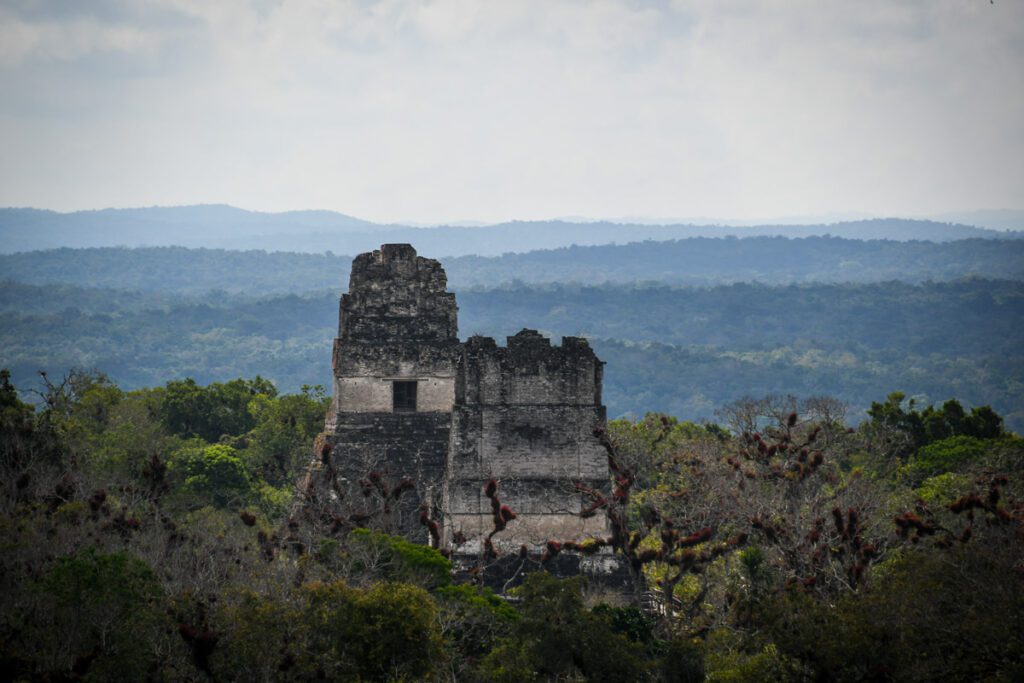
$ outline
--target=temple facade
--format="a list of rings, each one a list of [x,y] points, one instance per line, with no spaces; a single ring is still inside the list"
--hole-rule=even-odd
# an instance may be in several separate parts
[[[392,244],[354,259],[348,292],[341,296],[339,328],[333,351],[333,398],[318,445],[318,474],[310,480],[344,520],[385,516],[392,531],[463,557],[542,552],[547,541],[578,541],[608,535],[605,515],[581,514],[588,503],[580,490],[607,487],[608,457],[593,431],[606,425],[606,412],[602,402],[603,365],[584,338],[563,337],[559,346],[534,330],[524,329],[501,346],[492,338],[475,336],[462,343],[458,338],[457,303],[440,262],[419,256],[409,244]],[[515,517],[499,511],[497,498]]]

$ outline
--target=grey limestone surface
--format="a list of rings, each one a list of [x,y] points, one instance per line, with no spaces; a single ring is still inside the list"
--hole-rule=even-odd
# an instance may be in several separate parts
[[[575,541],[608,534],[604,516],[580,517],[583,502],[576,485],[600,488],[608,483],[607,457],[593,431],[607,422],[601,394],[603,366],[585,339],[565,336],[557,346],[534,330],[524,329],[500,347],[494,339],[476,336],[459,342],[455,294],[448,292],[445,271],[438,261],[420,257],[410,244],[390,244],[353,260],[348,292],[341,296],[338,334],[333,351],[334,386],[332,400],[318,448],[329,445],[329,462],[319,464],[336,480],[330,485],[337,503],[365,496],[370,475],[391,490],[405,479],[413,484],[392,507],[398,532],[417,542],[432,542],[420,514],[421,508],[440,525],[441,544],[464,556],[479,554],[494,528],[491,502],[483,490],[488,480],[496,479],[500,500],[518,516],[492,538],[495,547],[509,554],[523,546],[540,550],[548,540]],[[396,413],[393,400],[394,382],[416,382],[416,410]]]

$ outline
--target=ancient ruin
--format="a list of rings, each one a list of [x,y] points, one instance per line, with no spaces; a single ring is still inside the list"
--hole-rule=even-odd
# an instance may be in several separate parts
[[[543,550],[548,540],[577,541],[609,533],[604,514],[586,514],[587,499],[580,491],[600,488],[608,482],[608,459],[594,431],[605,426],[606,414],[601,398],[603,365],[584,338],[563,337],[560,346],[528,328],[509,338],[503,348],[490,337],[458,338],[456,296],[446,290],[446,275],[439,261],[420,257],[409,244],[390,244],[353,260],[349,291],[341,296],[339,332],[333,349],[333,396],[310,485],[319,489],[321,503],[334,505],[336,518],[360,522],[374,515],[385,515],[391,527],[409,539],[447,549],[464,558]],[[590,571],[612,559],[605,556],[574,557],[576,571]]]

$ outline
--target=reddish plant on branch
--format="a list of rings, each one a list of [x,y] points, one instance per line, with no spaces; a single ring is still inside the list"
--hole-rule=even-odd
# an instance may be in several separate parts
[[[507,504],[501,504],[499,510],[499,516],[505,525],[516,518],[516,515]]]
[[[441,543],[440,528],[436,521],[432,520],[430,517],[428,505],[425,503],[420,506],[419,517],[420,524],[427,528],[431,538],[430,547],[439,548]]]
[[[505,529],[508,523],[517,518],[515,512],[507,505],[502,504],[498,495],[498,481],[493,478],[487,481],[484,488],[484,494],[491,502],[493,528],[485,540],[485,558],[494,559],[498,557],[498,553],[493,543],[494,535]]]
[[[415,489],[415,484],[412,479],[404,478],[397,484],[391,492],[392,499],[398,500],[404,493]]]
[[[219,640],[219,636],[212,631],[193,627],[182,622],[179,626],[179,633],[185,642],[189,645],[193,661],[196,667],[208,674],[212,675],[210,668],[209,660]]]
[[[372,471],[368,476],[371,483],[382,497],[387,498],[389,493],[388,487],[385,483],[381,474],[376,471]]]
[[[901,537],[908,538],[913,541],[923,536],[934,534],[938,529],[936,525],[922,520],[917,514],[910,512],[904,512],[896,517],[894,521]]]
[[[711,528],[705,528],[697,532],[681,539],[678,542],[679,547],[688,547],[706,542],[711,539],[713,532]]]
[[[547,562],[560,553],[563,547],[562,543],[550,539],[546,544],[544,553],[541,558],[541,562],[543,563]]]

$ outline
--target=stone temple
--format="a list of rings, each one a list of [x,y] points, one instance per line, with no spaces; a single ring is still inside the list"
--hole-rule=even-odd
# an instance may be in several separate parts
[[[414,541],[451,549],[455,558],[482,556],[489,537],[497,555],[542,550],[548,541],[577,541],[608,534],[606,516],[580,514],[587,507],[580,488],[602,489],[608,482],[608,456],[593,431],[607,422],[601,394],[603,365],[584,338],[563,337],[559,346],[535,331],[526,328],[499,346],[493,338],[475,336],[462,343],[457,334],[457,305],[440,262],[419,256],[409,244],[391,244],[353,259],[349,291],[341,296],[339,333],[333,348],[333,398],[317,448],[319,455],[306,485],[320,490],[321,500],[354,519],[387,513],[391,529]],[[486,489],[490,479],[497,481],[497,496],[516,516],[495,534],[496,505]],[[600,556],[574,560],[601,564]]]

